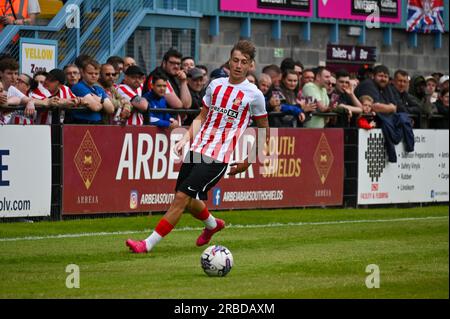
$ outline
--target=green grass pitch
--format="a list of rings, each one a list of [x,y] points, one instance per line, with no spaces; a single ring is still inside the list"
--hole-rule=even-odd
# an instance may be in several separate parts
[[[328,209],[221,212],[214,215],[226,220],[229,227],[214,237],[211,243],[225,245],[233,253],[235,264],[230,274],[224,278],[208,278],[200,267],[200,256],[204,248],[194,246],[203,225],[188,215],[184,216],[180,224],[151,254],[137,256],[130,253],[124,243],[127,238],[144,239],[162,216],[137,217],[26,224],[0,224],[0,298],[98,298],[203,299],[280,298],[284,299],[337,298],[436,298],[449,299],[449,212],[446,206],[406,209]],[[70,264],[77,264],[80,270],[80,289],[66,288],[66,267]],[[376,264],[380,271],[380,289],[368,289],[366,285],[366,266]]]

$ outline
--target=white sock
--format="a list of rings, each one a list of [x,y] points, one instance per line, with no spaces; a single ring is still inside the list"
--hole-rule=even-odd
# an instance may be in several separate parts
[[[203,221],[207,229],[212,230],[216,228],[217,227],[217,223],[215,218],[214,216],[210,214],[210,216],[204,221]]]
[[[146,243],[147,251],[151,251],[154,247],[155,246],[163,239],[163,237],[159,235],[155,230],[145,241]]]

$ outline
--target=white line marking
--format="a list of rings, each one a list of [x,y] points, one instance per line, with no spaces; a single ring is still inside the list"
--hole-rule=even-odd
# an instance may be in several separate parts
[[[237,225],[229,224],[226,229],[245,229],[268,228],[287,227],[310,226],[332,225],[351,224],[376,223],[404,222],[413,221],[442,220],[449,219],[449,216],[444,216],[440,217],[409,218],[392,219],[370,220],[357,220],[318,222],[281,223],[275,223],[260,225]],[[89,237],[114,236],[143,234],[152,232],[152,230],[146,230],[142,231],[133,231],[111,232],[88,233],[72,234],[66,234],[46,236],[36,236],[12,238],[0,238],[0,242],[6,242],[29,241],[52,239],[78,238]],[[200,231],[204,228],[185,227],[173,230],[177,232]]]

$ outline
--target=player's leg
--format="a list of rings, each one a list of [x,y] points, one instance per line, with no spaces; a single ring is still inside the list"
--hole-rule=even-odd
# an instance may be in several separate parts
[[[205,202],[197,199],[192,199],[188,206],[189,211],[193,217],[203,222],[205,226],[205,228],[202,233],[198,238],[196,242],[196,246],[203,246],[209,243],[213,235],[218,232],[225,228],[225,223],[223,220],[215,218],[209,211]]]
[[[126,243],[129,248],[135,253],[146,253],[150,251],[165,237],[171,232],[178,223],[183,213],[186,209],[188,205],[191,198],[187,195],[181,192],[177,192],[174,201],[169,209],[164,216],[160,221],[157,226],[153,232],[146,240],[142,241],[138,241],[128,240]]]
[[[216,219],[209,211],[205,202],[200,200],[194,199],[192,199],[187,207],[190,214],[195,218],[201,221],[205,224],[205,227],[209,229],[213,229],[217,227],[217,224]]]

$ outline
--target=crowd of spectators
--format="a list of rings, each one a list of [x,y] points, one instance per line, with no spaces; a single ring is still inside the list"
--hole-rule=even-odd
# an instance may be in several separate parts
[[[58,124],[131,125],[135,126],[150,125],[170,129],[191,124],[196,114],[177,114],[156,112],[156,109],[201,110],[203,97],[210,82],[217,78],[228,77],[229,71],[227,63],[209,73],[208,68],[197,64],[193,57],[185,57],[175,49],[170,49],[164,56],[159,67],[148,74],[138,66],[132,57],[111,57],[102,65],[87,55],[81,55],[71,64],[59,69],[37,73],[33,77],[19,73],[19,66],[16,60],[9,56],[0,57],[0,124]],[[426,76],[412,76],[404,70],[392,71],[382,64],[372,68],[362,68],[358,74],[350,74],[344,70],[332,72],[325,67],[305,68],[302,63],[288,57],[279,66],[274,64],[262,67],[262,73],[257,75],[255,68],[248,75],[248,80],[259,88],[265,97],[272,127],[296,127],[315,128],[338,127],[356,127],[371,129],[379,126],[378,117],[393,114],[408,114],[415,128],[448,128],[449,90],[449,76],[438,73]],[[65,109],[56,118],[51,111],[59,108]],[[4,107],[8,106],[24,106],[19,110]]]

